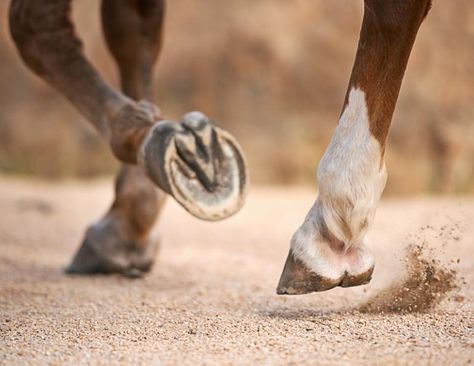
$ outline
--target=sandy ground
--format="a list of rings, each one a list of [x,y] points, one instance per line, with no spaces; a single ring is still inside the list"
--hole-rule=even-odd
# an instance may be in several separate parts
[[[313,202],[316,193],[310,190],[285,188],[254,188],[244,209],[234,217],[222,223],[199,222],[169,199],[158,229],[163,239],[161,252],[154,270],[145,279],[131,280],[116,276],[70,277],[62,273],[80,242],[86,225],[101,216],[111,199],[111,182],[45,184],[0,178],[0,365],[83,365],[146,364],[209,365],[246,364],[250,365],[307,364],[459,365],[474,362],[474,198],[422,198],[411,200],[386,200],[381,203],[370,237],[377,263],[372,283],[366,286],[295,297],[280,297],[275,294],[275,289],[288,249],[289,238]],[[409,244],[424,245],[428,260],[434,259],[457,271],[456,283],[460,288],[443,295],[439,304],[424,313],[403,313],[383,308],[363,313],[364,304],[372,297],[390,287],[407,274],[404,250]]]

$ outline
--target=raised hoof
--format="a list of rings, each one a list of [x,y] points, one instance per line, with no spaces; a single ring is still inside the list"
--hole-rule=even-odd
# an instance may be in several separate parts
[[[159,246],[157,241],[150,241],[143,245],[138,245],[134,242],[120,237],[115,230],[99,225],[93,225],[88,229],[85,237],[78,251],[74,257],[71,263],[66,269],[66,273],[82,275],[105,274],[117,273],[129,278],[138,278],[142,276],[151,269]]]
[[[148,175],[158,186],[171,195],[188,211],[198,218],[211,221],[221,220],[230,216],[237,212],[243,205],[247,188],[247,173],[246,166],[242,151],[237,142],[229,133],[213,125],[206,116],[199,112],[187,113],[180,123],[168,121],[159,122],[151,129],[141,147],[138,160]]]
[[[310,270],[302,261],[295,258],[290,249],[277,289],[277,294],[282,295],[298,295],[329,290],[337,286],[346,287],[357,286],[366,284],[370,282],[374,267],[372,266],[367,270],[359,274],[353,275],[344,270],[341,275],[334,278],[329,278],[318,274]]]

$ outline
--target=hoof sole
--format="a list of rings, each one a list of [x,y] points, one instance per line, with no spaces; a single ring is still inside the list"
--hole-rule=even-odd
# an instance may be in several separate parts
[[[237,142],[228,132],[213,125],[209,121],[204,115],[198,112],[193,112],[186,115],[181,123],[166,121],[156,124],[149,133],[142,146],[139,157],[139,161],[151,179],[161,188],[175,198],[177,202],[193,215],[201,219],[211,221],[222,220],[236,213],[243,205],[246,196],[248,175],[243,153]]]

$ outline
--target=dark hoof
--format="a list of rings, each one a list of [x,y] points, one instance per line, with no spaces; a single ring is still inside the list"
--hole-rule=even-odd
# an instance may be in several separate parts
[[[283,295],[297,295],[328,290],[337,286],[341,281],[341,279],[331,279],[323,277],[309,270],[300,260],[296,259],[290,251],[287,258],[277,289],[277,294]]]
[[[325,291],[333,288],[337,286],[346,287],[357,286],[366,284],[370,282],[374,267],[360,274],[352,275],[346,271],[336,278],[328,278],[320,275],[308,269],[303,262],[295,258],[290,249],[277,289],[277,294],[282,295],[297,295]]]
[[[246,166],[242,151],[237,142],[229,133],[213,125],[206,116],[199,112],[193,112],[185,115],[181,123],[166,121],[158,123],[151,129],[142,145],[138,160],[149,176],[158,186],[171,195],[187,210],[195,216],[201,219],[212,221],[224,219],[236,213],[243,205],[247,188],[247,173]]]
[[[150,241],[139,244],[130,240],[120,237],[117,230],[114,230],[113,226],[108,226],[99,224],[91,226],[88,230],[80,248],[67,268],[65,273],[72,274],[88,275],[97,274],[107,274],[118,273],[130,278],[138,278],[142,276],[151,269],[159,246],[157,241]]]

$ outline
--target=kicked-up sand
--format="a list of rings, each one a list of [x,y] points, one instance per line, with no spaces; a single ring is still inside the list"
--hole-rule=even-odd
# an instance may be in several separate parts
[[[161,236],[162,246],[154,268],[146,278],[133,280],[115,276],[69,277],[62,272],[79,246],[86,226],[105,212],[112,199],[112,183],[108,181],[51,183],[28,182],[0,177],[0,365],[350,365],[466,365],[474,361],[474,197],[424,198],[381,201],[369,238],[376,258],[376,268],[370,285],[293,297],[276,295],[275,290],[289,247],[289,239],[313,203],[317,192],[308,189],[263,187],[252,188],[246,206],[239,214],[223,222],[209,223],[196,220],[169,198],[156,231]]]

